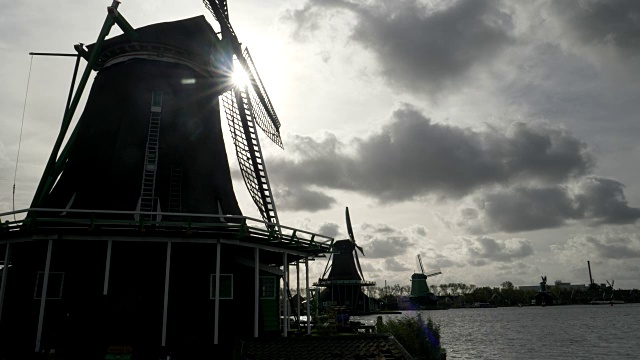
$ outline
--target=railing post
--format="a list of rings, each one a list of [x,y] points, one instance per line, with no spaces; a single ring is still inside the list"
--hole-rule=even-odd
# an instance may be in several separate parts
[[[39,317],[37,331],[35,349],[36,353],[40,352],[43,323],[44,319],[46,298],[48,289],[49,273],[50,272],[51,256],[53,240],[48,240],[48,247],[46,259],[42,291],[41,296]]]
[[[259,277],[259,248],[254,248],[255,269],[254,280],[254,291],[255,289],[254,298],[254,336],[256,339],[259,335],[259,300],[260,296]]]
[[[310,305],[311,297],[310,299],[309,277],[309,269],[308,267],[309,257],[306,257],[305,265],[306,285],[306,304],[307,326],[307,334],[311,334],[311,321]]]
[[[162,347],[166,346],[167,319],[168,313],[168,303],[170,275],[171,255],[171,250],[172,242],[168,240],[167,245],[166,259],[165,278],[165,282],[163,310],[162,340]]]
[[[221,258],[221,243],[220,240],[217,244],[216,259],[216,272],[215,279],[216,277],[215,296],[215,312],[214,335],[214,345],[218,345],[219,329],[219,311],[220,289],[220,274],[221,268],[220,264]]]
[[[288,336],[288,327],[289,323],[288,314],[288,274],[289,272],[287,258],[287,254],[285,251],[283,254],[283,271],[284,269],[283,276],[283,336],[286,337]]]
[[[11,244],[7,242],[6,247],[5,254],[2,272],[2,282],[0,286],[0,320],[1,322],[3,308],[4,298],[6,290],[6,286],[9,269],[10,249]]]

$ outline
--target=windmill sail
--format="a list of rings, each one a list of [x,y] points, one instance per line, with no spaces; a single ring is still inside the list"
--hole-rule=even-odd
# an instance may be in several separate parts
[[[264,220],[270,223],[278,224],[278,219],[268,180],[257,134],[251,104],[247,97],[246,89],[236,87],[222,96],[223,107],[227,118],[242,176],[252,198]]]
[[[244,55],[248,63],[251,75],[249,76],[254,78],[260,91],[256,92],[254,87],[250,87],[251,99],[253,104],[262,104],[258,95],[260,93],[264,95],[265,102],[266,106],[254,106],[254,114],[258,125],[269,138],[282,149],[283,145],[279,130],[281,124],[277,116],[259,75],[249,52],[248,48],[245,48]]]
[[[239,41],[228,19],[228,15],[225,16],[218,2],[209,0],[202,0],[206,7],[212,14],[220,24],[223,38],[231,41],[231,47],[234,54],[249,78],[253,93],[257,99],[254,106],[257,108],[259,103],[262,109],[257,111],[262,111],[271,124],[269,127],[260,127],[268,134],[272,133],[269,137],[277,144],[282,147],[279,131],[280,126],[280,122],[265,90],[262,82],[258,74],[254,63],[249,54],[246,50],[243,52]]]
[[[280,230],[275,204],[269,183],[256,128],[256,124],[265,132],[270,139],[279,146],[283,147],[279,131],[280,123],[248,50],[242,51],[242,47],[229,21],[225,0],[217,1],[203,0],[205,5],[221,25],[222,40],[233,52],[228,56],[229,60],[235,57],[247,75],[251,86],[233,86],[229,93],[223,95],[224,108],[231,130],[237,157],[243,178],[252,198],[263,218],[267,222],[275,225]]]

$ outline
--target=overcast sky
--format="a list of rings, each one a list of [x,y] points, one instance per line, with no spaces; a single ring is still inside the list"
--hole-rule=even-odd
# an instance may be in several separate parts
[[[599,284],[612,279],[622,288],[640,287],[640,173],[638,169],[640,126],[640,1],[497,1],[343,0],[273,1],[229,0],[231,21],[242,42],[249,47],[282,122],[285,151],[265,143],[266,160],[281,223],[345,238],[344,207],[349,206],[356,239],[367,255],[361,259],[367,280],[408,285],[419,252],[427,269],[440,268],[444,274],[430,279],[430,283],[453,282],[496,286],[507,279],[517,285],[538,284],[541,275],[573,283],[588,283],[587,259],[591,261],[594,278]],[[94,43],[110,2],[72,0],[45,7],[35,2],[3,2],[0,22],[0,212],[11,210],[14,172],[31,51],[72,52],[74,43]],[[28,207],[59,128],[73,66],[72,58],[34,58],[16,184],[16,208]],[[124,2],[119,9],[134,27],[206,14],[200,0],[171,1]],[[236,177],[234,185],[245,215],[258,215],[240,179]],[[325,264],[319,260],[311,269],[317,279]],[[227,137],[230,160],[234,157]]]

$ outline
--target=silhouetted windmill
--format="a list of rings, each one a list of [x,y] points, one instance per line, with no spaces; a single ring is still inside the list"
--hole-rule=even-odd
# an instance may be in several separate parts
[[[279,121],[248,51],[242,48],[230,23],[225,1],[204,1],[222,28],[218,34],[203,16],[133,28],[119,11],[120,1],[113,0],[95,44],[74,46],[77,54],[53,54],[78,58],[60,130],[30,208],[0,214],[4,217],[27,213],[26,218],[1,224],[0,249],[5,263],[0,284],[0,357],[23,358],[55,348],[64,354],[104,352],[108,345],[132,344],[134,358],[156,358],[169,347],[189,358],[231,358],[235,339],[289,334],[289,306],[279,284],[288,289],[290,264],[304,264],[331,251],[332,238],[279,224],[257,133],[258,126],[280,147]],[[234,191],[222,133],[220,97],[228,120],[242,176],[263,219],[242,216]],[[78,123],[69,135],[68,131],[92,72],[97,72]],[[245,70],[248,83],[233,82],[235,70]],[[76,87],[75,79],[81,58],[88,60]],[[106,39],[115,24],[124,33]],[[253,325],[237,328],[238,323]]]
[[[322,301],[329,301],[334,302],[339,306],[343,306],[358,311],[369,311],[368,297],[362,291],[361,287],[375,286],[375,282],[371,282],[365,281],[359,260],[358,251],[364,256],[363,249],[356,242],[352,227],[348,206],[345,211],[346,222],[349,239],[335,241],[332,246],[332,252],[329,258],[322,277],[315,285],[328,288],[321,295]]]
[[[410,299],[413,304],[424,306],[434,305],[437,298],[434,294],[430,292],[427,282],[427,278],[441,274],[440,269],[428,272],[425,272],[420,253],[416,257],[416,263],[419,272],[412,274],[411,279],[411,290]]]
[[[282,147],[279,120],[248,50],[242,47],[229,21],[226,2],[204,0],[204,4],[220,24],[221,39],[210,35],[214,32],[203,16],[174,22],[150,25],[89,46],[76,45],[76,50],[89,61],[93,48],[100,47],[100,55],[89,65],[99,73],[94,82],[91,94],[82,116],[64,148],[60,150],[66,131],[61,131],[37,190],[31,207],[140,211],[147,220],[160,220],[160,216],[147,214],[152,212],[213,213],[241,215],[230,180],[229,169],[220,127],[218,97],[221,97],[243,179],[262,217],[269,227],[279,229],[279,222],[256,127],[260,127],[273,142]],[[244,84],[234,82],[234,74],[244,70],[249,81]],[[74,112],[70,108],[63,121],[63,129],[68,128]],[[117,21],[123,21],[115,5],[110,8]]]

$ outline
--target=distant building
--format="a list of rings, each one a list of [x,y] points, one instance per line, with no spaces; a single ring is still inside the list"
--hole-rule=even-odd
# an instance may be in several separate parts
[[[550,291],[554,288],[558,286],[561,290],[576,291],[584,291],[588,290],[588,286],[584,284],[574,284],[557,281],[552,285],[547,285],[547,290]],[[537,291],[541,290],[539,285],[526,285],[524,286],[518,286],[518,289],[524,291]]]

